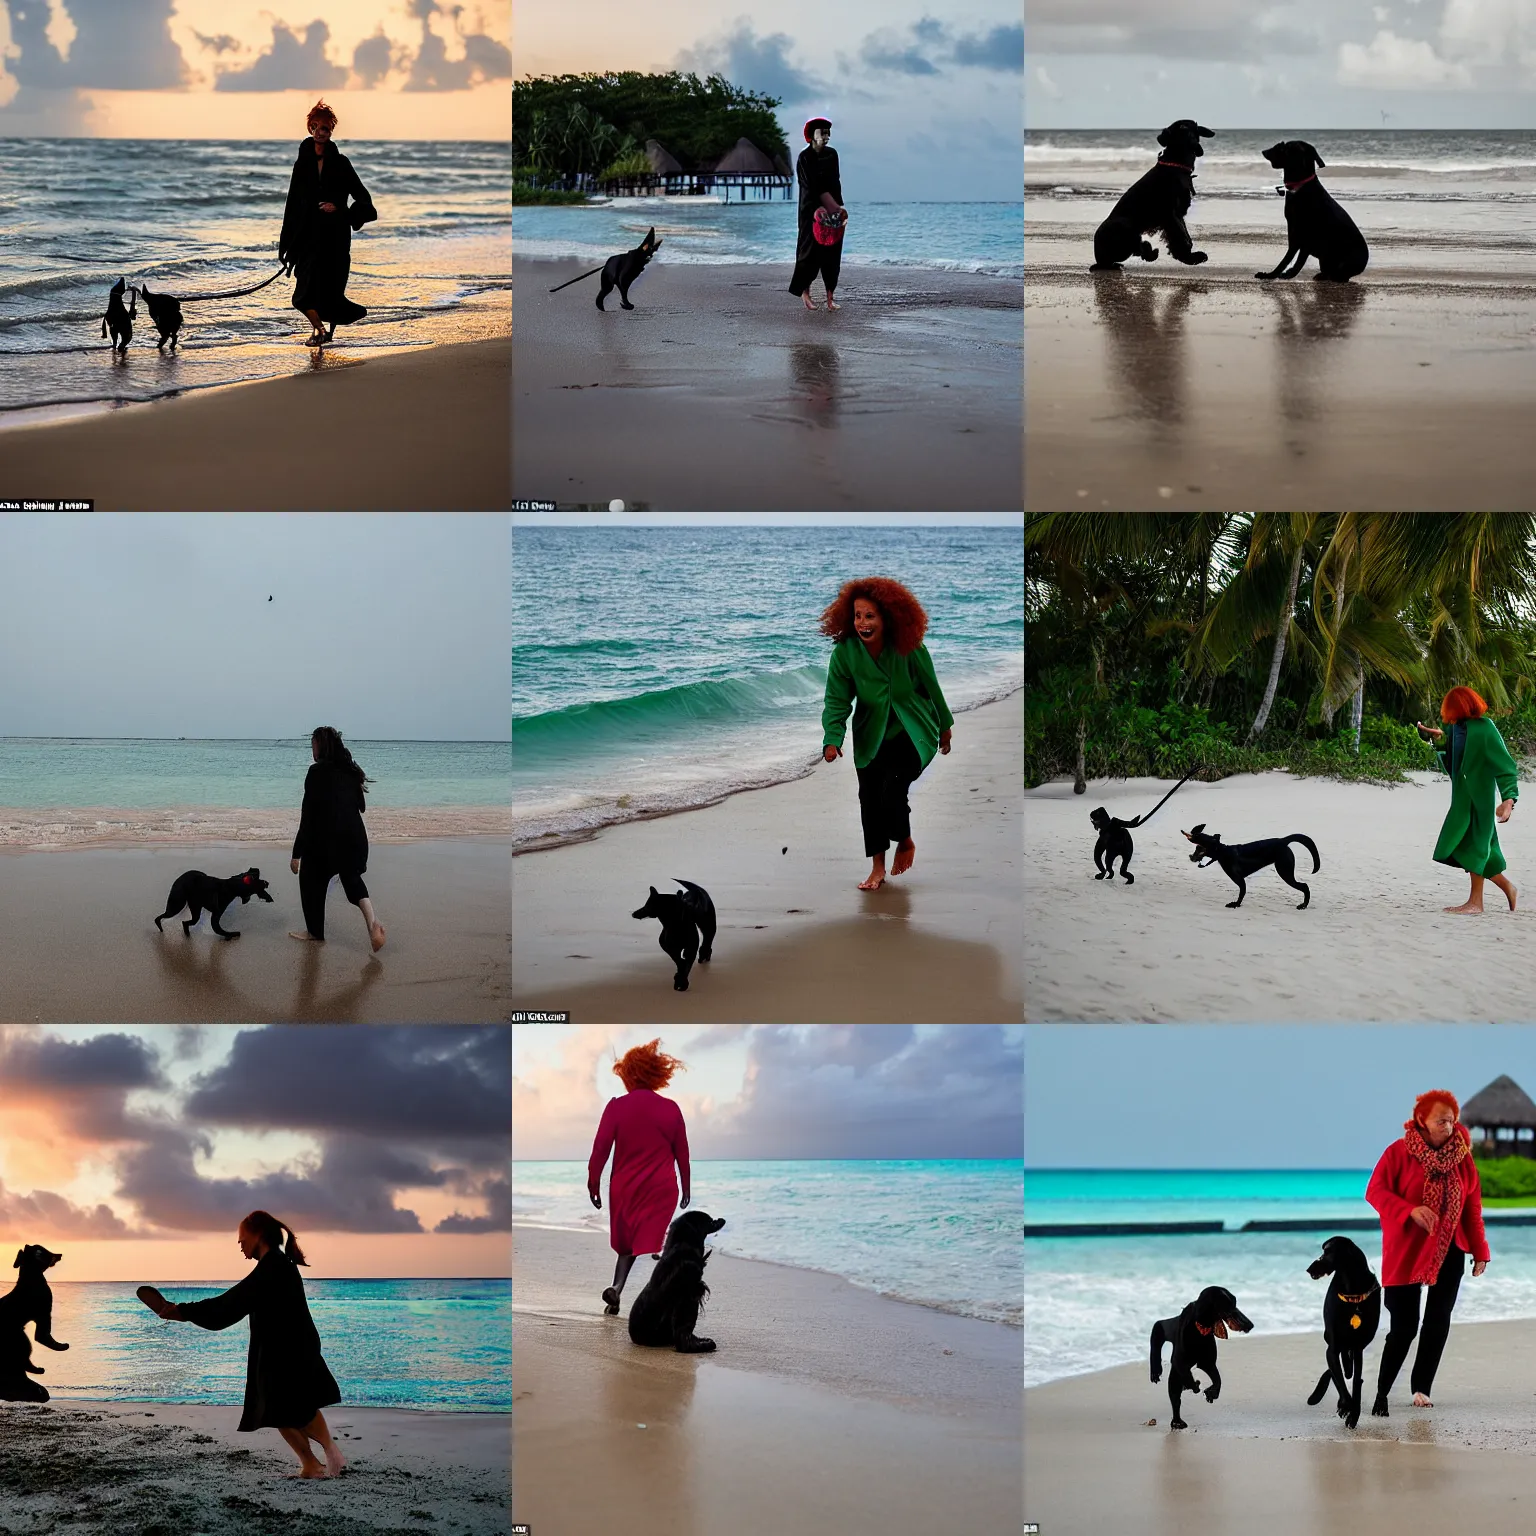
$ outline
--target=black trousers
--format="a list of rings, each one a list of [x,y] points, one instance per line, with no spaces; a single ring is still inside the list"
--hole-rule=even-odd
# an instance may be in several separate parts
[[[890,844],[910,838],[910,809],[907,797],[910,784],[924,771],[916,749],[907,733],[903,731],[884,741],[874,759],[865,767],[856,769],[865,852],[870,857],[884,853]]]
[[[810,228],[810,220],[805,218],[802,222],[797,244],[796,261],[789,288],[791,294],[801,296],[808,290],[816,277],[821,276],[828,293],[834,292],[839,279],[842,248],[841,240],[832,245],[823,245],[815,240]]]
[[[1384,1287],[1383,1292],[1391,1323],[1381,1358],[1378,1381],[1378,1393],[1389,1393],[1417,1332],[1418,1346],[1410,1376],[1410,1391],[1429,1395],[1448,1335],[1452,1313],[1464,1271],[1466,1254],[1452,1242],[1434,1284],[1430,1285],[1420,1328],[1420,1285],[1410,1284]]]
[[[362,869],[355,865],[340,869],[334,860],[329,861],[310,856],[301,859],[299,876],[302,907],[308,932],[316,939],[324,940],[325,898],[331,878],[339,875],[347,900],[355,906],[370,895],[362,878]]]

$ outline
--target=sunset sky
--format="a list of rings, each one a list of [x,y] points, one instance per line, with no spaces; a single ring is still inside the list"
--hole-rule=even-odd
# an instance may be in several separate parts
[[[0,1025],[0,1250],[39,1242],[65,1255],[52,1277],[60,1280],[225,1281],[249,1270],[234,1241],[240,1218],[262,1207],[297,1231],[316,1278],[504,1276],[509,1273],[510,1193],[507,1178],[510,1051],[507,1030],[497,1026],[56,1026]]]
[[[693,1025],[660,1030],[661,1049],[687,1063],[664,1092],[683,1107],[693,1159],[951,1158],[1016,1158],[1022,1156],[1023,1026],[874,1025],[844,1026]],[[610,1069],[617,1056],[658,1036],[656,1027],[518,1025],[513,1040],[513,1160],[587,1160],[604,1104],[627,1091]]]
[[[322,92],[339,116],[337,139],[510,139],[510,0],[98,0],[0,0],[0,137],[57,136],[301,140],[307,110]]]

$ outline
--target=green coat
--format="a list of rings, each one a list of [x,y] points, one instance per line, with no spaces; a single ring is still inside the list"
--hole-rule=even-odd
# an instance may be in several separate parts
[[[1494,723],[1485,716],[1468,720],[1465,745],[1452,786],[1452,801],[1434,851],[1434,860],[1490,878],[1503,872],[1506,867],[1497,836],[1494,812],[1500,801],[1518,799],[1518,768]],[[1443,770],[1450,773],[1450,729],[1446,729],[1445,744],[1437,753]]]
[[[853,722],[855,767],[863,768],[873,760],[884,740],[892,708],[915,747],[924,768],[937,753],[939,733],[952,727],[953,718],[939,687],[929,653],[922,643],[904,658],[887,644],[877,661],[871,658],[863,642],[855,635],[836,643],[830,657],[823,713],[824,746],[843,746],[849,706],[855,704]]]

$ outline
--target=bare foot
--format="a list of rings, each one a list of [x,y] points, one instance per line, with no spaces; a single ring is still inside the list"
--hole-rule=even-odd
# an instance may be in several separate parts
[[[1505,891],[1508,906],[1510,911],[1516,910],[1516,901],[1518,889],[1511,881]]]
[[[826,306],[828,310],[834,310],[842,308],[839,304],[835,303],[830,293],[826,297]]]
[[[304,1480],[325,1479],[331,1475],[324,1464],[316,1461],[304,1465],[299,1472],[287,1474],[288,1480]]]
[[[289,931],[288,936],[293,939],[302,941],[317,942],[323,942],[316,939],[307,931]]]
[[[1417,1391],[1413,1396],[1413,1405],[1421,1407],[1430,1407],[1434,1406],[1429,1397],[1425,1394]]]
[[[333,1444],[324,1452],[328,1474],[333,1477],[339,1476],[347,1464],[339,1449]]]
[[[891,872],[893,876],[902,874],[913,866],[915,855],[915,844],[910,837],[898,843]]]
[[[810,310],[814,310],[818,307],[808,291],[802,296],[804,307]]]
[[[1446,913],[1454,914],[1481,915],[1484,909],[1481,903],[1475,904],[1469,902],[1457,906],[1447,907],[1443,909]]]
[[[384,946],[387,932],[381,923],[376,922],[369,928],[370,940],[372,949],[375,953]]]
[[[884,881],[886,872],[882,861],[874,867],[868,877],[858,884],[858,889],[866,891],[878,890]]]

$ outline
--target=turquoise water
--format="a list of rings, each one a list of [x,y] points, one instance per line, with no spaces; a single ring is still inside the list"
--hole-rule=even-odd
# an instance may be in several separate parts
[[[692,1208],[727,1218],[728,1224],[710,1243],[726,1254],[837,1274],[866,1290],[939,1310],[1019,1326],[1022,1320],[1021,1160],[729,1160],[692,1163]],[[608,1212],[593,1209],[586,1196],[586,1163],[513,1161],[512,1194],[513,1223],[608,1234]]]
[[[305,1290],[324,1354],[348,1406],[393,1407],[446,1411],[505,1411],[510,1409],[510,1281],[481,1279],[305,1280]],[[243,1401],[250,1328],[245,1321],[218,1332],[160,1321],[135,1297],[135,1282],[54,1282],[54,1336],[71,1346],[65,1354],[34,1348],[33,1360],[46,1368],[42,1380],[54,1397],[240,1405]],[[171,1301],[189,1301],[220,1293],[229,1286],[158,1282]]]
[[[893,576],[912,588],[930,616],[926,642],[952,712],[1013,693],[1022,685],[1023,603],[1022,530],[969,527],[513,527],[512,801],[519,838],[573,830],[709,802],[732,790],[799,777],[820,761],[820,714],[831,642],[818,633],[818,619],[846,579],[866,573]]]
[[[187,740],[0,737],[0,806],[158,808],[172,805],[253,808],[300,807],[306,771],[313,761],[308,736],[285,740]],[[401,807],[506,805],[509,745],[505,742],[375,741],[355,740],[346,745],[374,782],[367,789],[369,805]]]

